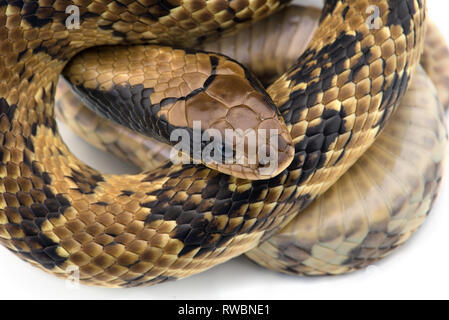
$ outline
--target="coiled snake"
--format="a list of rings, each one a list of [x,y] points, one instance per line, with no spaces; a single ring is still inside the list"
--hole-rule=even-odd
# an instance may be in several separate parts
[[[79,267],[82,283],[115,287],[148,285],[197,273],[249,251],[284,227],[303,209],[332,186],[372,144],[386,124],[407,87],[419,61],[425,30],[425,1],[411,0],[391,1],[381,0],[327,1],[318,30],[297,63],[264,91],[258,81],[240,64],[221,55],[171,49],[154,45],[93,49],[71,59],[84,49],[106,45],[151,43],[188,47],[266,16],[285,5],[285,1],[128,1],[42,1],[5,2],[0,3],[1,51],[0,131],[2,136],[0,239],[3,245],[33,265],[62,277],[70,266]],[[274,177],[252,180],[259,177],[258,168],[216,167],[224,174],[199,164],[175,165],[169,163],[149,172],[125,176],[103,175],[82,163],[72,155],[58,134],[53,107],[57,79],[70,60],[65,74],[100,113],[121,124],[164,140],[174,127],[190,127],[195,114],[205,121],[204,112],[209,112],[212,120],[224,119],[232,125],[258,128],[262,126],[279,129],[281,167]],[[310,252],[284,243],[286,253],[282,258],[287,261],[291,250],[304,251],[307,268],[298,270],[288,264],[277,269],[304,274],[337,273],[345,270],[321,268],[316,257],[326,258],[326,246],[309,246]],[[69,4],[80,9],[80,28],[68,30],[65,25]],[[376,29],[367,22],[372,4],[379,10]],[[355,220],[351,234],[359,238],[367,225]],[[366,244],[378,245],[375,232],[371,232]],[[102,102],[97,91],[103,91],[112,103]],[[327,262],[332,265],[344,263],[338,255]],[[340,237],[327,229],[328,243]],[[216,113],[218,102],[227,107],[225,111]],[[118,105],[116,112],[110,112],[105,106]],[[137,108],[121,103],[132,99]],[[237,120],[244,116],[252,125]]]

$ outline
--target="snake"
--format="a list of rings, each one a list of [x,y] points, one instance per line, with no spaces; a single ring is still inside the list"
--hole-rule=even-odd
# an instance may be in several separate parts
[[[368,182],[360,186],[377,186],[377,192],[373,189],[357,193],[341,192],[327,192],[295,218],[290,224],[257,248],[247,252],[247,257],[267,268],[280,272],[298,275],[334,275],[355,271],[372,264],[393,252],[410,238],[424,222],[438,193],[443,174],[446,155],[447,136],[441,106],[448,106],[447,96],[449,51],[441,34],[435,25],[430,20],[426,31],[425,48],[420,61],[425,70],[419,70],[401,103],[400,110],[373,145],[343,177],[330,190],[346,190],[353,187],[356,181],[366,179],[362,173],[370,173]],[[201,46],[203,50],[219,52],[240,61],[247,66],[261,79],[268,83],[287,70],[294,62],[298,53],[305,49],[319,22],[320,9],[297,6],[290,6],[285,9],[235,35],[206,43]],[[98,116],[82,104],[64,80],[58,86],[56,111],[59,119],[89,143],[145,170],[151,170],[170,158],[169,147]],[[357,238],[344,235],[346,225],[360,225],[365,223],[365,231],[361,227]],[[402,167],[412,157],[417,165],[406,170],[398,170],[392,163],[398,160]],[[340,228],[338,236],[333,235],[333,242],[320,240],[333,233],[332,228]],[[412,144],[407,138],[407,127],[414,131]],[[339,225],[331,217],[339,217],[343,222]],[[403,132],[399,133],[396,126],[399,122]],[[382,154],[386,159],[372,160]],[[384,215],[378,215],[379,207]],[[397,188],[399,182],[403,187]],[[436,98],[435,87],[439,98]]]
[[[332,186],[369,148],[384,129],[404,94],[418,65],[424,41],[426,16],[425,1],[413,0],[390,1],[384,0],[328,0],[322,13],[319,26],[306,50],[290,68],[265,90],[260,82],[240,63],[223,55],[193,50],[198,44],[261,19],[287,5],[287,1],[226,1],[222,0],[150,1],[51,1],[4,1],[0,3],[1,37],[0,133],[2,137],[0,240],[4,246],[32,265],[60,277],[67,277],[68,267],[78,267],[81,283],[113,287],[150,285],[196,274],[251,250],[290,223],[296,215]],[[191,126],[190,115],[210,112],[212,120],[243,126],[248,124],[237,119],[240,111],[254,128],[267,127],[280,129],[278,140],[285,151],[280,172],[271,177],[264,176],[254,167],[217,166],[213,164],[165,164],[154,170],[134,175],[105,175],[87,166],[72,154],[59,135],[54,116],[54,98],[59,76],[63,71],[98,113],[145,135],[165,140],[173,128]],[[79,28],[66,29],[67,7],[73,5],[80,11]],[[116,99],[119,109],[112,112],[105,107],[113,104],[100,100],[98,91],[105,92],[104,97]],[[370,6],[377,8],[376,29],[368,23]],[[214,112],[217,104],[224,105],[234,117]],[[174,105],[183,105],[185,113],[170,113]],[[121,100],[136,100],[137,106],[124,105]],[[137,66],[149,68],[149,72],[139,73]],[[165,73],[171,74],[176,81],[167,80]]]

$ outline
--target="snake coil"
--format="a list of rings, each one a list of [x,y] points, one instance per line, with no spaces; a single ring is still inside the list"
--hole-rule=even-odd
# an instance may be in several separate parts
[[[198,273],[248,251],[270,237],[337,181],[372,144],[386,124],[405,92],[418,63],[424,38],[425,20],[425,0],[328,0],[324,9],[320,24],[307,49],[293,66],[266,90],[291,139],[294,152],[293,161],[273,178],[262,180],[248,180],[221,173],[201,165],[174,165],[168,163],[155,170],[135,175],[104,175],[89,167],[72,155],[59,135],[54,117],[54,97],[58,78],[68,64],[80,58],[74,56],[87,48],[109,45],[151,44],[150,47],[133,46],[121,50],[120,60],[112,69],[122,68],[121,60],[135,61],[134,49],[161,63],[155,67],[176,69],[178,52],[160,45],[170,45],[189,48],[204,40],[240,27],[252,20],[259,20],[285,5],[285,1],[226,0],[168,0],[164,1],[102,0],[88,1],[0,1],[0,69],[2,73],[0,88],[1,181],[0,242],[21,258],[46,271],[64,278],[69,267],[78,267],[82,283],[115,287],[149,285]],[[257,94],[266,94],[242,66],[230,67],[225,57],[212,54],[212,58],[206,58],[204,53],[187,50],[181,53],[182,77],[191,88],[199,89],[199,94],[226,95],[217,83],[221,78],[212,76],[218,72],[232,72],[257,87]],[[163,84],[170,81],[158,75],[153,82],[144,83],[128,98],[141,97],[144,114],[163,109],[162,100],[173,95]],[[68,30],[65,25],[68,5],[74,5],[80,10],[80,28]],[[80,72],[101,89],[106,87],[101,69],[94,64],[90,73]],[[372,5],[379,9],[378,28],[370,27],[368,9]],[[139,82],[134,69],[124,66],[126,79],[130,85]],[[108,114],[116,121],[138,117],[121,113]],[[205,80],[197,83],[201,73]]]

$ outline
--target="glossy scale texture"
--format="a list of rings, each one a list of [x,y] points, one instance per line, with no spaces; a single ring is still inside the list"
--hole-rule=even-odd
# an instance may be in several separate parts
[[[246,255],[263,266],[284,273],[303,275],[333,275],[355,271],[377,261],[390,254],[408,240],[425,220],[439,189],[447,152],[446,129],[440,103],[436,97],[434,86],[420,70],[403,100],[399,110],[376,142],[368,151],[336,184],[276,235]],[[265,82],[283,72],[297,59],[290,53],[303,51],[318,25],[319,9],[291,6],[278,13],[243,30],[236,35],[203,44],[206,50],[220,52],[240,61],[249,67]],[[76,99],[67,86],[61,81],[58,94],[58,111],[61,119],[81,137],[99,148],[110,152],[142,169],[149,170],[169,159],[169,149],[166,145],[153,141],[95,115]],[[432,23],[426,32],[426,45],[421,60],[436,88],[441,100],[449,89],[448,83],[445,79],[445,66],[449,60],[449,51],[439,32]],[[360,225],[358,234],[349,236],[351,228]],[[283,44],[282,49],[273,43]],[[361,189],[356,194],[354,188]],[[410,158],[414,159],[411,166]],[[73,118],[77,121],[68,121]]]
[[[274,1],[219,0],[153,1],[130,1],[124,6],[117,1],[102,0],[88,1],[41,0],[32,2],[0,2],[0,70],[3,76],[0,81],[1,189],[0,240],[3,245],[35,266],[61,277],[67,277],[68,268],[78,267],[82,283],[115,287],[145,285],[181,278],[200,272],[248,251],[275,233],[320,194],[326,191],[372,144],[387,122],[406,89],[418,63],[424,39],[425,1],[412,0],[394,1],[381,0],[327,1],[319,27],[306,51],[294,66],[267,89],[290,133],[295,149],[295,156],[289,167],[277,176],[268,180],[250,181],[222,174],[200,165],[178,166],[167,164],[153,171],[134,175],[105,175],[87,166],[72,155],[59,136],[54,118],[53,102],[58,77],[69,60],[82,50],[101,45],[155,43],[190,47],[194,44],[268,15],[285,3]],[[80,10],[80,29],[68,30],[65,25],[67,5],[76,4]],[[379,5],[379,29],[372,29],[366,23],[368,6]]]

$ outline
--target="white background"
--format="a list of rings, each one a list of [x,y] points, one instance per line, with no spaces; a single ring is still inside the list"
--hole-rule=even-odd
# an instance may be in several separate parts
[[[278,274],[261,268],[242,257],[233,260],[206,272],[180,281],[168,283],[152,287],[131,289],[108,289],[88,287],[70,288],[65,282],[38,270],[23,262],[4,248],[0,246],[0,299],[18,298],[35,299],[202,299],[347,299],[433,298],[449,298],[449,249],[449,179],[446,178],[440,197],[426,223],[408,243],[394,254],[383,261],[365,270],[349,275],[326,278],[302,278]],[[109,173],[118,173],[133,172],[133,169],[85,144],[61,126],[66,142],[77,155],[91,165]],[[429,0],[429,17],[437,22],[449,42],[449,2],[442,0]]]

